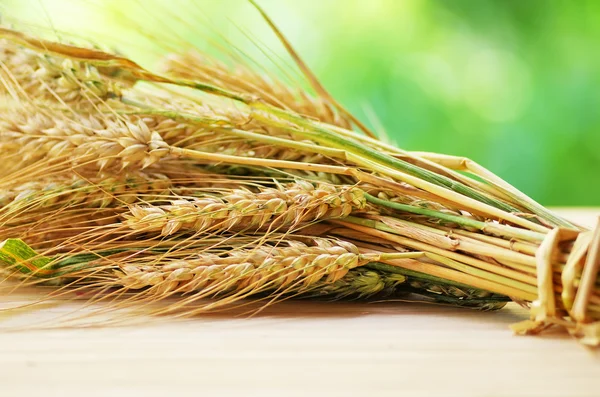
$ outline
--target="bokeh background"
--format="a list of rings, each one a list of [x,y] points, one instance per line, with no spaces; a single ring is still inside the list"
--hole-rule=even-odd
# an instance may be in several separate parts
[[[432,151],[468,157],[480,163],[545,205],[562,206],[600,206],[600,24],[600,1],[502,0],[425,1],[409,0],[259,0],[329,90],[346,106],[390,141],[407,150]],[[84,35],[106,42],[152,67],[168,47],[184,41],[210,51],[210,37],[235,43],[241,51],[256,59],[275,59],[278,67],[267,67],[269,73],[287,74],[292,69],[283,49],[254,9],[244,0],[0,0],[0,9],[6,23],[31,24]],[[262,53],[255,43],[269,50]]]

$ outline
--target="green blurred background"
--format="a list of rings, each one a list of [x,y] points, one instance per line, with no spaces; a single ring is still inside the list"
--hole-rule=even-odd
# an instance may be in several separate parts
[[[329,90],[358,116],[379,131],[385,130],[388,140],[407,150],[432,151],[468,157],[487,167],[545,205],[600,206],[600,8],[600,1],[465,0],[459,1],[375,0],[259,0]],[[260,57],[260,53],[244,35],[261,42],[279,56],[285,57],[285,52],[253,8],[244,0],[162,0],[148,1],[126,0],[0,0],[0,7],[5,17],[42,24],[58,29],[92,35],[152,65],[174,39],[185,39],[203,48],[207,47],[207,36],[217,31],[250,55]]]

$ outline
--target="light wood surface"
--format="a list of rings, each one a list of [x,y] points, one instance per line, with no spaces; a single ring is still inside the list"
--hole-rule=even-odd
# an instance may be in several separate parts
[[[232,313],[206,316],[189,320],[169,323],[154,321],[131,327],[103,327],[86,329],[18,330],[0,332],[0,396],[145,396],[384,396],[541,396],[600,397],[600,353],[596,350],[586,349],[564,334],[556,332],[539,337],[513,337],[507,326],[526,317],[526,311],[513,305],[497,312],[482,312],[429,305],[397,302],[368,303],[283,302],[250,318]],[[49,305],[46,309],[0,312],[0,324],[18,322],[20,317],[52,318],[69,311],[74,307]],[[593,224],[600,210],[579,211],[561,210],[580,224]],[[22,297],[2,296],[0,307],[7,307],[19,302]]]

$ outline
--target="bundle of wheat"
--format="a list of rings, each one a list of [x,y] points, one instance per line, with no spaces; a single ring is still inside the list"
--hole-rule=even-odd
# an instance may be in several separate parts
[[[189,315],[239,304],[246,298],[277,300],[293,297],[330,298],[400,297],[489,310],[499,309],[510,299],[531,308],[531,320],[514,325],[517,333],[534,333],[558,324],[589,345],[600,343],[600,227],[591,232],[560,218],[484,168],[466,159],[430,153],[407,152],[379,141],[324,90],[270,19],[263,14],[319,95],[315,98],[260,75],[243,63],[232,69],[197,52],[167,55],[163,75],[146,70],[128,58],[103,51],[39,39],[8,28],[0,28],[3,49],[0,55],[1,93],[0,147],[6,158],[0,169],[0,264],[5,278],[16,280],[17,286],[51,285],[50,298],[86,289],[91,302],[106,301],[117,307],[141,307],[150,302],[175,299],[154,314]],[[172,85],[202,92],[204,96],[183,94]],[[136,82],[153,83],[150,89]]]

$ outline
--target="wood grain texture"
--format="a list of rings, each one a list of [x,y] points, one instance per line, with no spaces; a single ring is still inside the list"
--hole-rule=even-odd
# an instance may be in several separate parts
[[[177,322],[154,321],[130,327],[0,331],[0,396],[213,396],[228,395],[251,396],[508,396],[543,396],[600,397],[600,355],[598,351],[586,349],[562,333],[552,333],[539,337],[518,337],[511,334],[507,326],[526,317],[527,312],[513,304],[498,312],[483,312],[429,305],[397,302],[362,303],[283,302],[249,318],[241,313],[218,314]],[[74,309],[73,305],[49,307],[15,313],[0,312],[0,323],[18,324],[20,317],[51,318]],[[599,210],[576,213],[570,210],[570,218],[579,223],[594,223]],[[1,296],[0,307],[12,306],[24,297]]]

